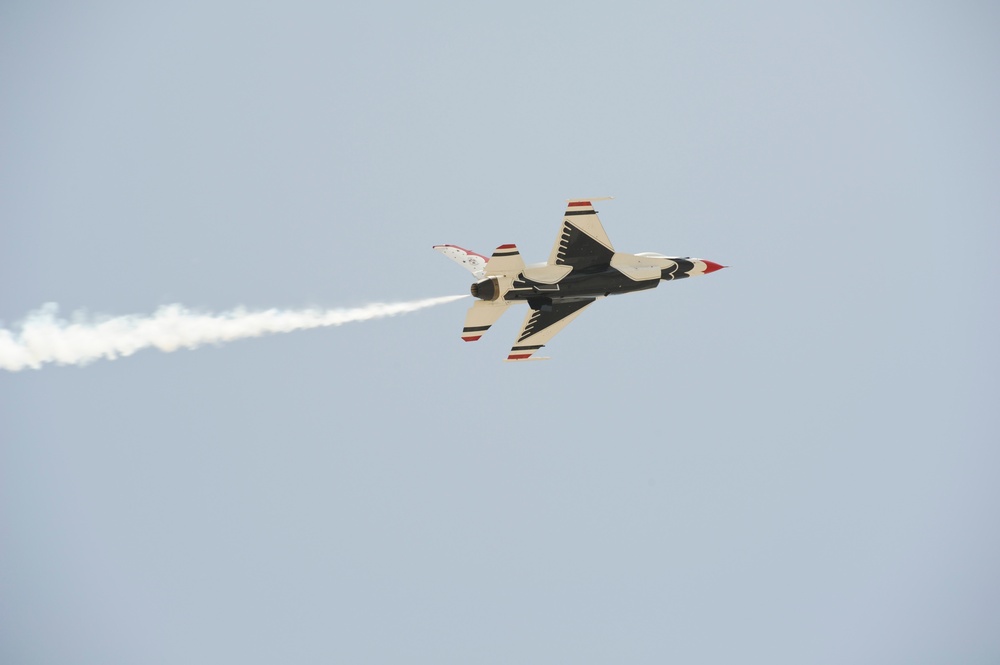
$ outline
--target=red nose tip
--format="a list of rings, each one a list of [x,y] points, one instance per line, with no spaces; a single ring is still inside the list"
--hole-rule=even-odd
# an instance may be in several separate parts
[[[704,274],[708,274],[710,273],[727,267],[711,261],[703,260],[703,263],[705,263],[706,267]]]

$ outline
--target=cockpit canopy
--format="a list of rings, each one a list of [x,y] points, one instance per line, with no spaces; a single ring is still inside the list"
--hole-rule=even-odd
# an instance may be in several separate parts
[[[639,256],[660,259],[670,259],[679,258],[688,259],[691,257],[669,257],[665,255],[659,253],[651,252],[642,252],[635,255]]]

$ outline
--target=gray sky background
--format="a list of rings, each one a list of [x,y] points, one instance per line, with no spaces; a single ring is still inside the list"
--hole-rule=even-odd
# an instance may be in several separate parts
[[[6,663],[878,663],[996,663],[1000,658],[998,251],[1000,244],[1000,10],[992,3],[425,3],[199,3],[4,3],[0,15],[0,317],[7,328],[46,301],[104,314],[146,313],[174,301],[196,308],[348,306],[467,292],[470,276],[429,248],[451,242],[482,252],[515,241],[529,262],[548,257],[567,197],[615,195],[598,209],[617,249],[705,257],[733,267],[710,276],[597,303],[548,346],[548,363],[502,363],[524,312],[510,314],[476,345],[458,339],[467,300],[399,318],[166,354],[148,350],[126,359],[0,375],[0,660]]]

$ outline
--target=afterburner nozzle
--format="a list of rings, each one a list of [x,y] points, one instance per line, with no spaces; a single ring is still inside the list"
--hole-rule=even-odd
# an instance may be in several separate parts
[[[491,277],[472,284],[470,288],[471,295],[476,298],[487,301],[494,301],[498,299],[500,295],[499,280],[495,277]]]

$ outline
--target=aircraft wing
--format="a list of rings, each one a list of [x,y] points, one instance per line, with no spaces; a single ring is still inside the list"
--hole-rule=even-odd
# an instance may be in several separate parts
[[[550,306],[545,306],[538,310],[530,310],[523,324],[517,340],[511,349],[507,361],[529,360],[541,348],[574,319],[589,305],[594,302],[597,298],[583,298],[578,300],[566,301],[558,301]]]
[[[593,207],[592,202],[603,199],[579,199],[569,200],[559,235],[548,260],[549,265],[570,265],[575,270],[581,270],[592,266],[609,264],[614,253],[614,249],[598,218],[597,212]]]

